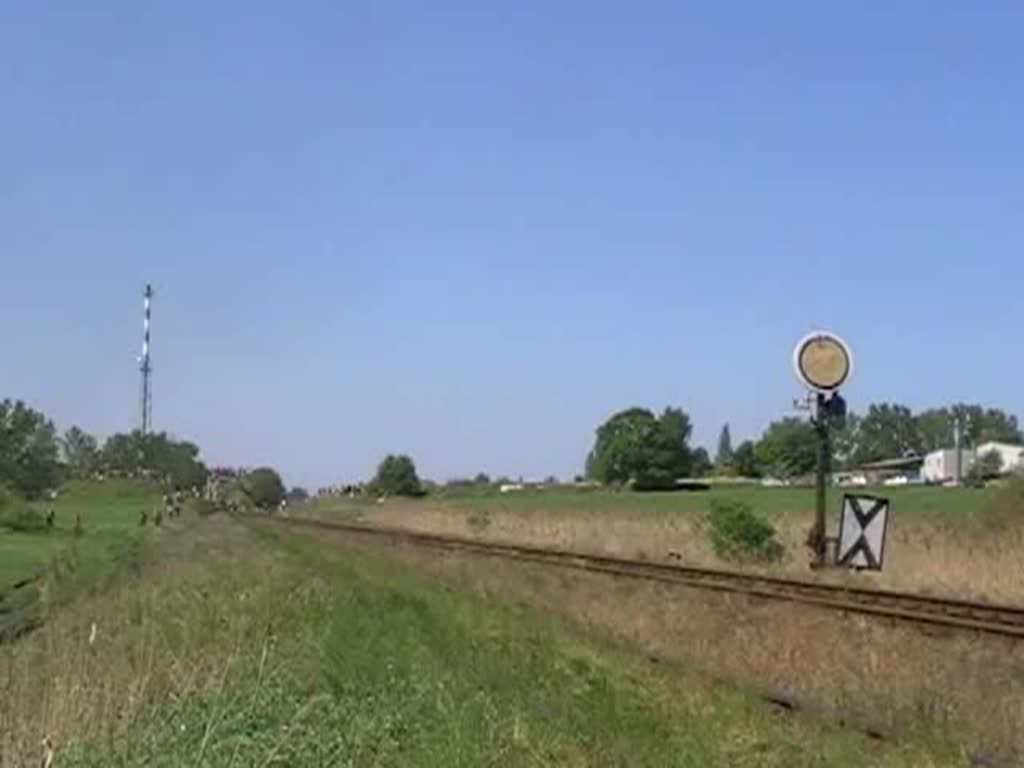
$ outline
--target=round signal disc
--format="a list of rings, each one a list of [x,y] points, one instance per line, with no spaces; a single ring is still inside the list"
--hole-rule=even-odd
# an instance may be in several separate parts
[[[848,346],[841,338],[829,332],[819,331],[806,335],[795,347],[793,356],[796,375],[810,389],[825,392],[834,392],[848,379],[852,369],[852,355]]]

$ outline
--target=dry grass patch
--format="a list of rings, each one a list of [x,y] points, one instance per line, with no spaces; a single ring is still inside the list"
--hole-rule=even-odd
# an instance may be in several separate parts
[[[704,508],[715,499],[735,499],[749,504],[756,513],[763,514],[773,527],[784,554],[775,563],[749,563],[744,566],[758,572],[808,578],[810,557],[805,542],[810,519],[811,491],[803,491],[805,507],[783,505],[773,490],[745,489],[733,496],[725,489],[703,498],[698,494],[663,494],[652,503],[644,494],[582,494],[545,497],[541,492],[523,500],[482,499],[402,501],[392,499],[381,505],[340,500],[294,511],[322,519],[357,519],[368,524],[403,527],[420,531],[554,547],[656,561],[675,560],[698,566],[722,567],[727,564],[717,555],[708,532]],[[891,512],[884,571],[879,573],[817,572],[814,577],[832,582],[1024,604],[1024,498],[1023,481],[1010,492],[981,492],[974,498],[969,490],[912,489],[928,497],[898,497]],[[904,508],[908,504],[946,504],[974,499],[961,517],[942,505],[928,512]],[[802,497],[789,490],[783,500],[792,505]],[[830,536],[835,534],[836,519],[831,520]],[[672,501],[680,508],[672,513]],[[834,513],[839,498],[832,501]]]

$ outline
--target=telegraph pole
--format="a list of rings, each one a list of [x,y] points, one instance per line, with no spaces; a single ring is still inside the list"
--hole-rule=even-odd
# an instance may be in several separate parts
[[[954,445],[956,457],[955,466],[955,483],[957,486],[961,485],[963,478],[963,450],[965,441],[970,425],[968,416],[960,406],[955,406],[953,410],[954,430]]]
[[[153,294],[152,286],[148,283],[143,291],[144,305],[144,317],[142,354],[139,359],[141,378],[141,431],[143,435],[148,434],[152,426],[152,407],[150,341],[151,305]]]
[[[956,455],[955,470],[955,485],[960,486],[962,479],[962,427],[960,414],[957,412],[954,417],[954,443]]]

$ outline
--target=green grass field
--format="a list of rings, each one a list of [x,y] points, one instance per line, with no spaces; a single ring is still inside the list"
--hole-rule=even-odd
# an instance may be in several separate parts
[[[12,531],[0,528],[0,588],[44,570],[58,556],[74,544],[76,561],[84,568],[100,567],[131,547],[140,534],[139,514],[142,509],[151,509],[161,494],[155,485],[132,481],[109,481],[104,483],[74,482],[67,485],[57,500],[52,503],[56,515],[54,528],[50,531],[29,533]],[[73,535],[76,513],[81,515],[83,535],[76,540]],[[47,502],[38,502],[30,505],[43,515],[51,504]]]
[[[0,634],[25,619],[25,615],[37,604],[38,590],[31,587],[6,596],[3,595],[13,584],[40,575],[60,574],[60,589],[66,591],[95,585],[132,555],[136,544],[145,530],[139,526],[139,513],[158,502],[160,494],[158,487],[152,484],[132,481],[109,481],[102,483],[69,483],[52,505],[55,512],[55,528],[36,532],[13,531],[0,527]],[[29,506],[43,515],[52,504],[48,502],[37,502]],[[76,538],[73,532],[77,515],[81,516],[82,534]]]
[[[376,557],[349,554],[253,520],[243,524],[220,516],[194,521],[191,528],[164,532],[141,577],[72,607],[39,632],[0,652],[0,768],[36,762],[42,732],[51,738],[58,766],[592,766],[795,767],[804,766],[966,766],[961,750],[925,727],[884,744],[807,716],[780,713],[752,695],[668,663],[655,664],[544,613],[435,584]],[[96,643],[85,642],[90,622],[98,627]]]

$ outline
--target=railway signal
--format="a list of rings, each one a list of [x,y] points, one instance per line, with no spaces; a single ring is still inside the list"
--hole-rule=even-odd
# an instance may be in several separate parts
[[[826,331],[815,331],[801,338],[793,350],[793,365],[796,376],[808,390],[806,401],[818,439],[816,478],[816,500],[815,521],[808,535],[807,543],[814,553],[816,566],[825,566],[827,554],[826,525],[826,482],[831,463],[830,431],[834,428],[842,428],[846,419],[846,404],[838,390],[848,380],[853,368],[853,355],[847,343],[836,334]]]

